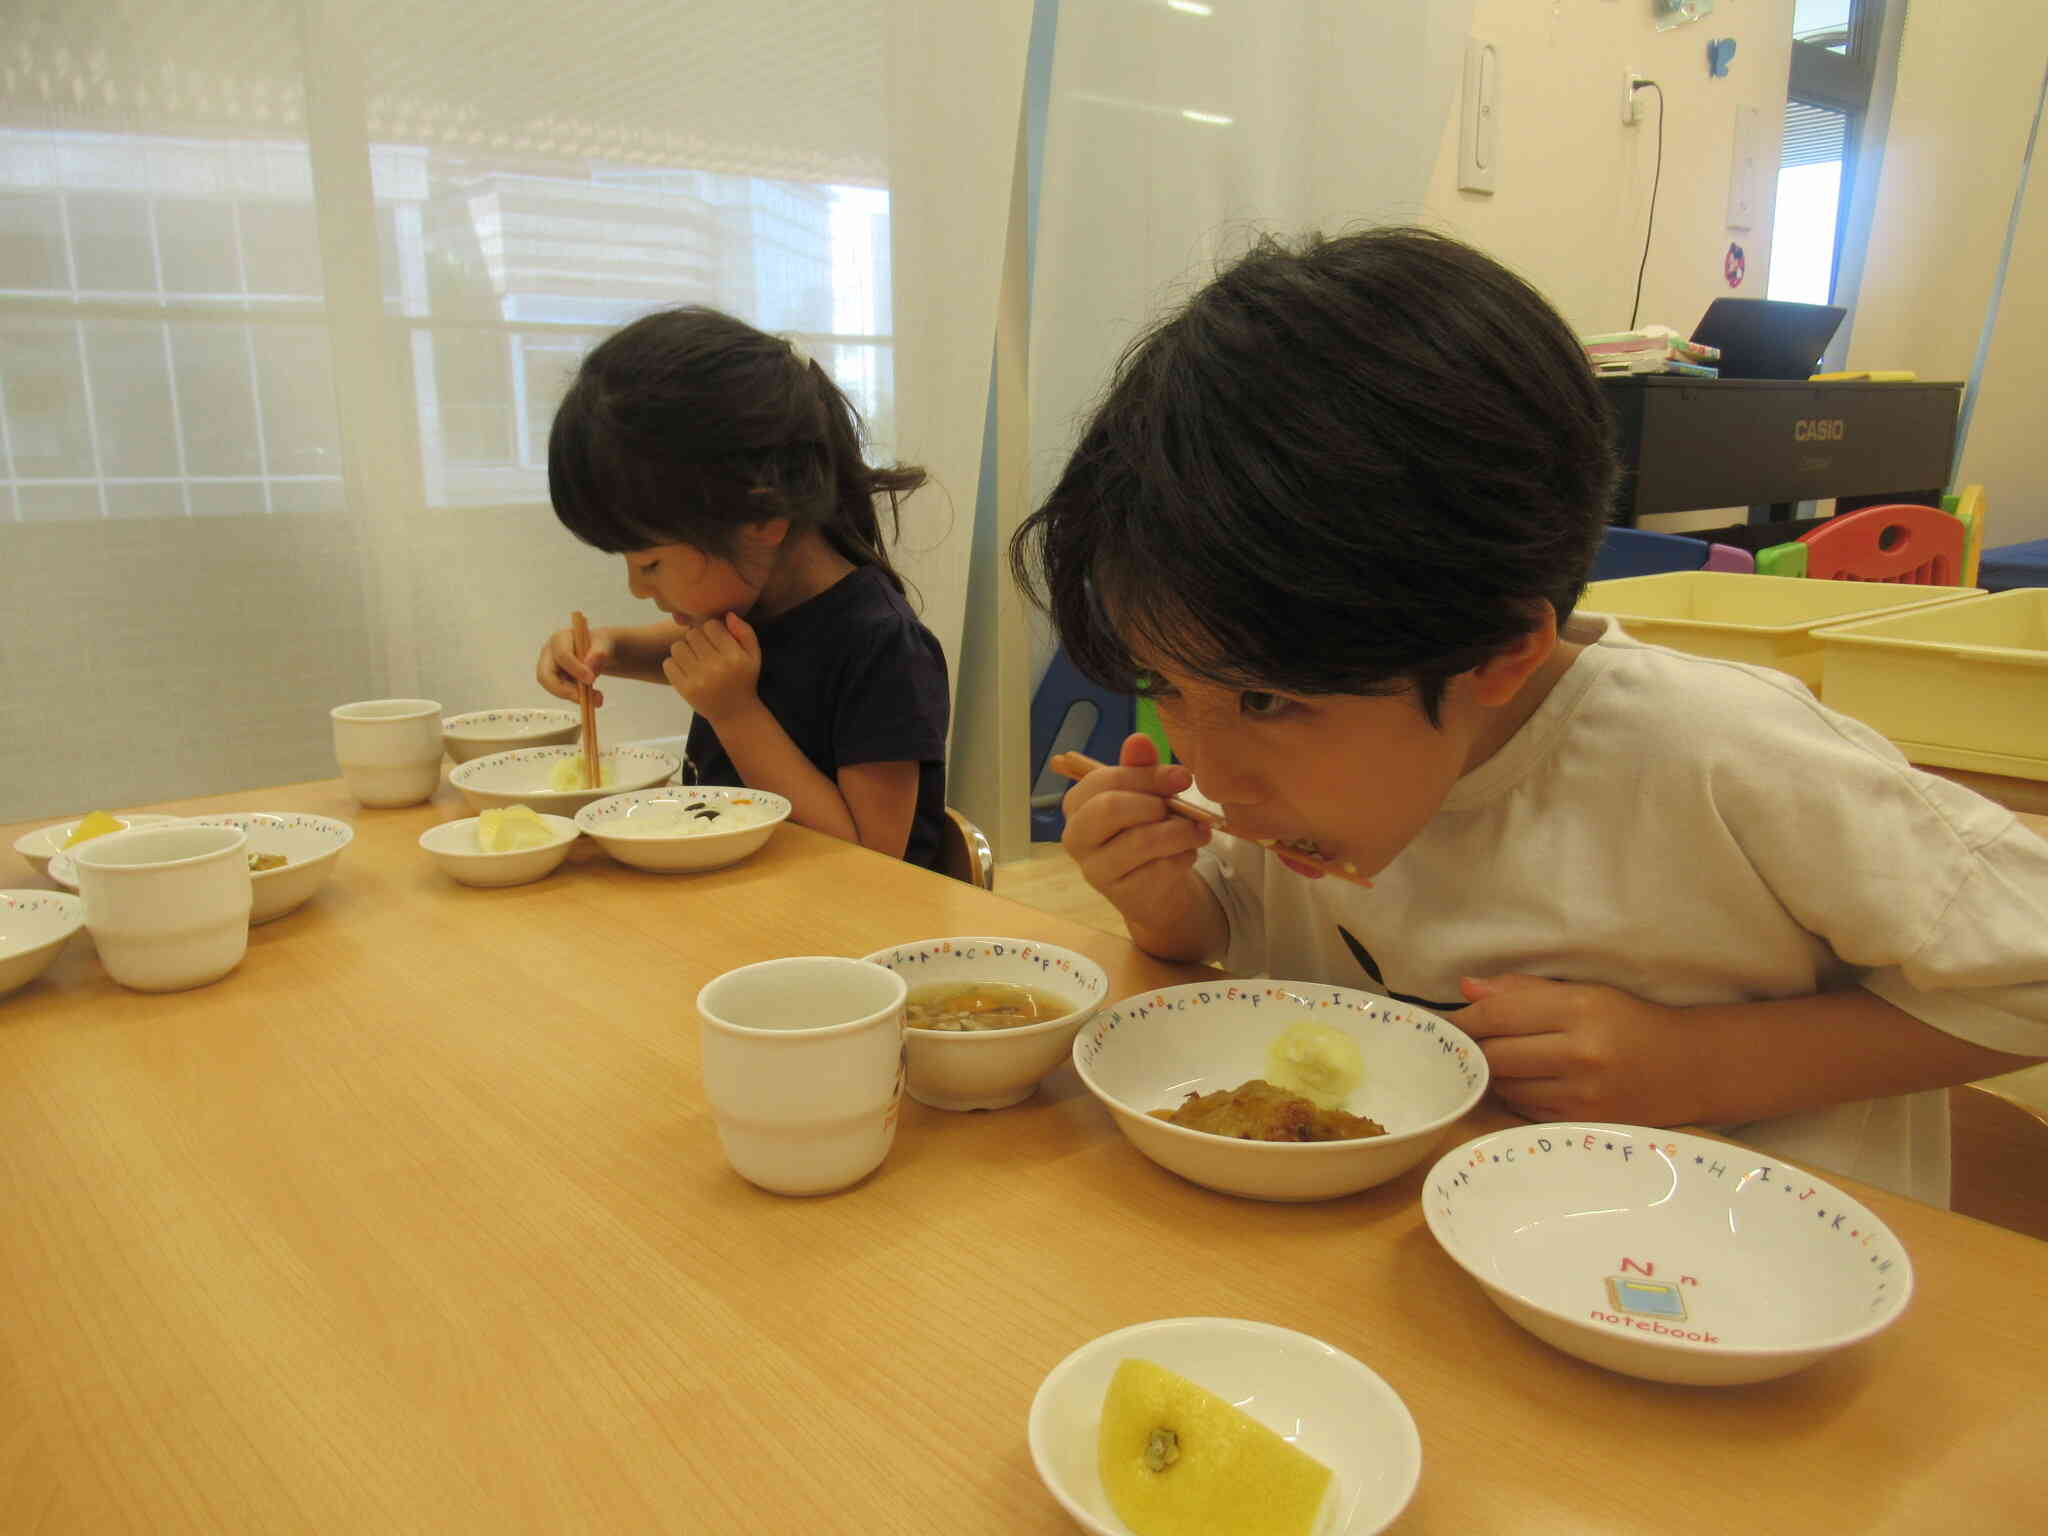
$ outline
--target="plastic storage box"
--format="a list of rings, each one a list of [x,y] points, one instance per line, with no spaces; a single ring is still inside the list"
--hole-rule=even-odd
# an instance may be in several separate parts
[[[1776,668],[1798,678],[1817,693],[1821,687],[1822,654],[1815,630],[1902,609],[1947,604],[1981,595],[1980,589],[1804,579],[1724,572],[1685,571],[1589,583],[1578,611],[1614,616],[1635,639],[1701,655]]]
[[[1823,701],[1886,735],[1915,763],[2036,779],[2048,779],[2048,589],[2031,587],[1820,630],[1824,661]]]

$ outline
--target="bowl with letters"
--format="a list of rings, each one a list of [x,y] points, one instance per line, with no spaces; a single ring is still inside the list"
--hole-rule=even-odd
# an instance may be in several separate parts
[[[1440,1246],[1511,1319],[1548,1344],[1599,1366],[1653,1381],[1726,1386],[1779,1377],[1877,1335],[1900,1317],[1913,1291],[1913,1266],[1896,1236],[1867,1207],[1826,1180],[1750,1148],[1671,1130],[1605,1123],[1545,1123],[1512,1127],[1468,1141],[1437,1161],[1422,1186],[1425,1220]]]

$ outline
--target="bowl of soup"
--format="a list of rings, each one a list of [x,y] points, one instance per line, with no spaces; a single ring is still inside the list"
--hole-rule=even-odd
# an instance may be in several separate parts
[[[902,976],[907,986],[905,1091],[914,1099],[934,1108],[957,1111],[1004,1108],[1024,1101],[1069,1055],[1074,1037],[1103,1004],[1109,987],[1105,971],[1089,958],[1058,946],[1023,938],[956,936],[900,943],[864,957]]]

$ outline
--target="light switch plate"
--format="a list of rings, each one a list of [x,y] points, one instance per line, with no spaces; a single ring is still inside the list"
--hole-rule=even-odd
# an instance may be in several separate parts
[[[1466,45],[1459,142],[1459,189],[1489,193],[1496,189],[1500,136],[1502,85],[1500,49],[1496,44],[1469,36]]]
[[[1760,109],[1753,106],[1741,106],[1735,111],[1731,171],[1726,216],[1727,228],[1746,231],[1755,227],[1760,191],[1761,168],[1759,163]]]

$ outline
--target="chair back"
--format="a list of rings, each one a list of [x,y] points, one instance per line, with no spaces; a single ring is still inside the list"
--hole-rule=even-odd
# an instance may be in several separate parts
[[[1605,529],[1601,548],[1597,551],[1589,580],[1599,581],[1676,571],[1699,570],[1706,565],[1710,551],[1706,542],[1681,535],[1611,525]]]
[[[1030,705],[1030,728],[1033,776],[1030,792],[1032,840],[1057,841],[1065,822],[1060,807],[1068,782],[1049,767],[1050,759],[1059,752],[1077,750],[1104,762],[1118,762],[1122,742],[1136,727],[1136,702],[1132,696],[1116,694],[1090,681],[1068,659],[1063,648],[1056,648]]]
[[[947,807],[941,833],[940,867],[945,874],[983,890],[993,890],[994,860],[991,845],[976,824],[951,807]]]
[[[1962,521],[1965,527],[1965,551],[1960,585],[1978,587],[1981,558],[1984,548],[1985,524],[1988,508],[1983,486],[1971,483],[1958,492],[1943,497],[1943,508]]]
[[[1947,586],[1960,585],[1964,564],[1965,524],[1939,508],[1905,503],[1862,508],[1836,517],[1800,537],[1808,552],[1807,575],[1811,578]]]
[[[2048,1121],[2027,1106],[1978,1084],[1953,1087],[1948,1092],[1951,1127],[1951,1207],[1956,1211],[2048,1242]]]

